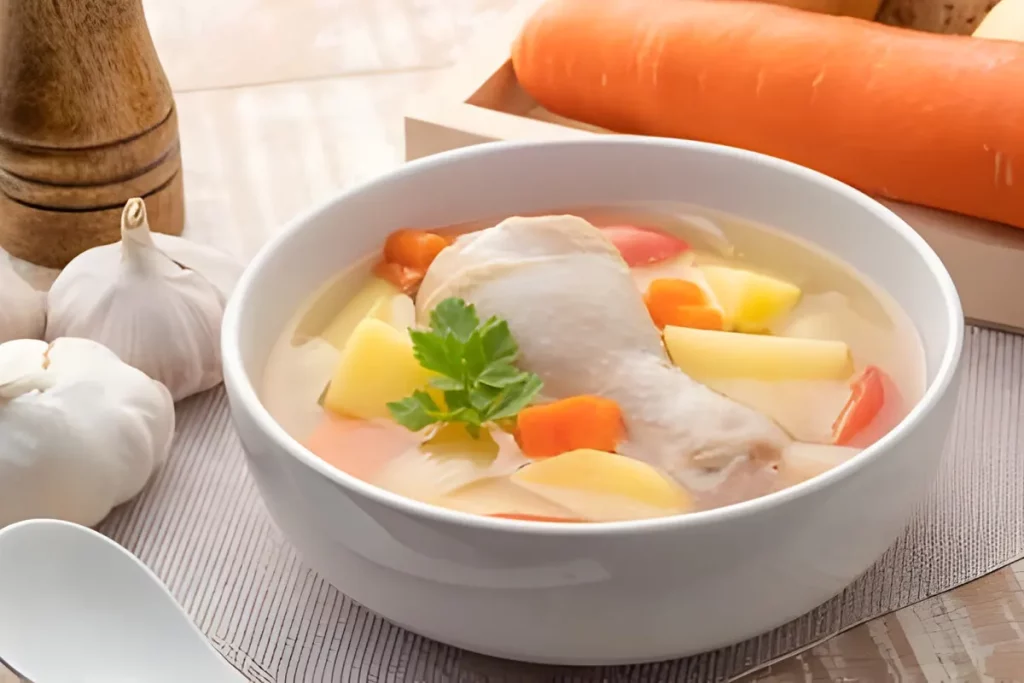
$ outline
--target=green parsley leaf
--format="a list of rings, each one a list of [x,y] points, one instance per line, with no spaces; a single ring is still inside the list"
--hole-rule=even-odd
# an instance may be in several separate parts
[[[442,336],[452,335],[461,342],[465,343],[480,324],[474,306],[466,304],[462,299],[450,298],[441,302],[432,312],[430,318],[431,329],[436,333]]]
[[[542,382],[537,375],[529,374],[524,381],[504,388],[494,402],[490,410],[486,415],[486,420],[491,421],[512,418],[528,405],[542,388]]]
[[[499,361],[488,366],[478,375],[477,382],[484,385],[498,389],[504,388],[523,381],[526,379],[526,374],[519,370],[510,363],[506,361]]]
[[[425,392],[417,391],[411,396],[397,402],[388,403],[387,407],[396,421],[403,426],[412,431],[418,431],[438,421],[439,410],[434,401]]]
[[[460,371],[460,366],[457,358],[453,359],[449,349],[446,344],[446,338],[437,336],[433,333],[415,330],[410,330],[410,337],[413,342],[413,355],[423,368],[451,377]]]
[[[413,431],[418,431],[434,423],[461,423],[474,438],[478,438],[485,423],[495,421],[509,422],[534,399],[542,387],[542,382],[536,374],[524,372],[514,365],[519,349],[506,322],[494,316],[481,324],[474,306],[458,298],[449,298],[441,302],[431,313],[429,331],[410,330],[416,360],[425,368],[440,375],[429,382],[431,387],[443,392],[445,407],[438,406],[430,395],[423,391],[416,391],[408,398],[387,405],[395,421]]]
[[[486,354],[482,338],[479,334],[473,334],[464,346],[463,353],[463,364],[466,374],[470,377],[474,377],[478,376],[487,369],[489,360]]]
[[[492,317],[484,325],[480,335],[483,344],[485,356],[493,362],[504,361],[512,361],[518,353],[518,347],[510,331],[506,321]]]
[[[480,385],[469,391],[469,401],[471,406],[475,409],[485,414],[489,410],[491,405],[499,393],[499,390],[493,388],[485,385]]]
[[[463,387],[463,382],[450,378],[450,377],[441,376],[433,378],[429,382],[429,386],[437,389],[443,392],[448,391],[460,391]]]
[[[449,390],[444,393],[445,402],[449,410],[453,412],[471,407],[468,396],[461,386],[456,390]]]

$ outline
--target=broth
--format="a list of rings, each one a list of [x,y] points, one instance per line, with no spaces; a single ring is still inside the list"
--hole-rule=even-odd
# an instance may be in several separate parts
[[[543,520],[598,521],[641,518],[718,507],[763,495],[821,474],[879,438],[901,421],[922,395],[925,384],[924,354],[915,327],[892,299],[850,266],[813,245],[772,228],[690,206],[645,204],[641,206],[567,207],[562,213],[578,216],[597,226],[645,226],[684,240],[692,247],[679,257],[632,268],[633,282],[642,293],[657,279],[686,279],[691,271],[705,293],[713,292],[720,310],[722,289],[710,286],[704,275],[719,266],[749,270],[799,287],[798,303],[763,329],[756,330],[757,336],[845,343],[857,373],[876,367],[885,398],[876,414],[840,448],[828,445],[836,438],[832,424],[851,398],[851,377],[800,378],[811,370],[796,367],[794,378],[770,379],[721,375],[694,377],[714,392],[769,418],[797,443],[786,445],[777,461],[763,462],[754,457],[734,458],[726,464],[679,471],[645,452],[631,452],[629,436],[616,459],[573,460],[560,455],[545,462],[525,455],[521,436],[492,429],[481,442],[456,438],[446,452],[422,446],[423,436],[380,415],[366,420],[332,414],[320,405],[347,341],[333,337],[349,333],[360,316],[341,324],[339,312],[363,292],[381,255],[373,253],[323,286],[296,315],[275,345],[268,361],[260,396],[269,412],[293,437],[329,463],[351,475],[404,495],[470,513]],[[452,236],[490,228],[506,217],[497,217],[435,231]],[[604,466],[617,485],[579,483]],[[669,488],[664,487],[628,456],[650,463]],[[414,312],[405,309],[392,315],[411,326]],[[651,498],[633,497],[624,481]],[[686,502],[675,508],[673,485]],[[540,479],[531,482],[526,467]]]

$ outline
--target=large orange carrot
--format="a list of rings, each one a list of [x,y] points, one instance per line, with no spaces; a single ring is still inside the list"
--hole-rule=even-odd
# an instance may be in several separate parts
[[[512,60],[520,84],[543,106],[553,113],[620,132],[702,140],[758,151],[814,168],[873,194],[1024,227],[1024,45],[1006,41],[983,41],[965,36],[929,34],[849,18],[824,15],[759,2],[703,0],[548,0],[524,27],[513,47]]]

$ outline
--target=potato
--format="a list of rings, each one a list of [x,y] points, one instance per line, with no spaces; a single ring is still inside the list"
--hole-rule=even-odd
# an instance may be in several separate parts
[[[765,275],[747,270],[722,266],[706,265],[701,268],[705,279],[722,309],[727,328],[745,332],[762,332],[768,329],[772,323],[790,311],[800,299],[801,290],[793,284]]]
[[[780,337],[667,326],[664,330],[664,340],[670,357],[675,365],[697,380],[730,377],[769,380],[842,380],[850,377],[854,369],[849,347],[842,341]]]
[[[360,321],[367,317],[380,317],[381,313],[388,310],[385,303],[400,292],[393,284],[378,278],[372,278],[362,289],[353,296],[327,327],[320,336],[339,350],[343,350],[350,336]]]
[[[704,383],[715,391],[755,410],[774,420],[794,439],[801,442],[818,443],[831,443],[833,424],[850,397],[849,381],[827,380],[804,380],[766,381],[744,378],[704,378]]]
[[[588,449],[579,449],[537,461],[517,471],[511,478],[512,482],[536,493],[586,519],[600,521],[631,519],[687,512],[694,507],[688,492],[675,482],[643,462],[617,454]]]
[[[364,318],[355,327],[344,347],[324,399],[324,408],[340,415],[366,419],[391,417],[385,404],[409,397],[416,389],[425,389],[429,380],[436,375],[422,367],[413,355],[412,342],[408,334],[377,318]]]

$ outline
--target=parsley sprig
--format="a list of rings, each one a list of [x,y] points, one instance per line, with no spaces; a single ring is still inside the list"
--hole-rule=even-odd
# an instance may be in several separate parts
[[[512,418],[528,405],[542,387],[542,382],[536,374],[521,371],[514,364],[519,350],[506,322],[494,316],[481,324],[474,306],[458,298],[448,298],[441,302],[431,313],[429,330],[410,330],[415,357],[423,367],[441,375],[429,381],[431,387],[443,393],[443,408],[427,391],[419,390],[403,400],[386,404],[390,412],[398,423],[416,432],[434,423],[462,423],[473,438],[478,438],[483,424]]]

